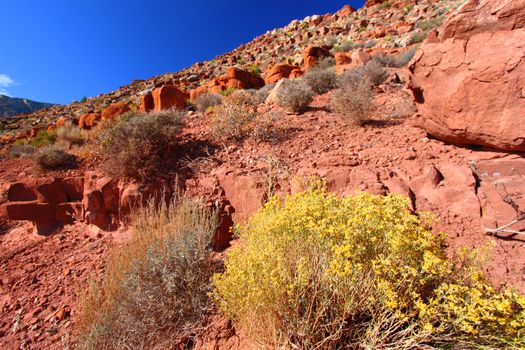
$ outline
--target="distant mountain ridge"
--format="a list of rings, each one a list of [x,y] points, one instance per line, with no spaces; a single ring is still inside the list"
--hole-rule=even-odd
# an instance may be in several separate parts
[[[21,98],[12,98],[4,95],[0,95],[0,117],[10,117],[21,114],[30,113],[53,106],[54,104],[38,102],[27,99]]]

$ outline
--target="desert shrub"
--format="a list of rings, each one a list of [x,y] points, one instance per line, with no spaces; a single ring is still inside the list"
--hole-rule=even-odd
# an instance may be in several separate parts
[[[281,88],[277,91],[276,98],[276,103],[284,108],[289,111],[294,112],[300,112],[304,111],[307,106],[311,103],[313,99],[314,93],[311,88],[304,80],[300,79],[294,79],[292,80],[287,80],[283,81]]]
[[[409,211],[409,199],[396,194],[381,196],[364,193],[341,199],[319,187],[281,199],[275,196],[244,226],[235,227],[242,243],[228,250],[224,273],[213,276],[213,297],[219,306],[248,337],[260,344],[260,348],[283,349],[377,349],[496,348],[517,349],[525,346],[525,297],[509,290],[499,292],[489,286],[471,257],[465,255],[460,265],[447,257],[443,235],[434,235],[429,228],[429,215],[422,213],[416,215]]]
[[[376,60],[372,60],[363,65],[346,71],[337,78],[337,86],[348,89],[356,89],[359,84],[364,80],[367,80],[370,84],[374,85],[378,85],[384,82],[388,76],[388,71]]]
[[[172,146],[176,143],[185,113],[174,109],[159,112],[141,113],[134,113],[128,120],[122,119],[103,125],[94,141],[98,144],[98,152],[101,159],[103,159],[102,166],[107,173],[118,178],[128,178],[142,180],[151,180],[162,175],[165,167],[165,156]]]
[[[406,66],[410,61],[414,55],[416,50],[415,49],[411,49],[404,52],[394,55],[387,55],[381,52],[373,57],[373,59],[385,67],[391,67],[398,68]]]
[[[177,197],[167,206],[164,200],[158,205],[152,204],[131,213],[131,223],[133,230],[130,242],[114,251],[110,256],[102,281],[92,283],[90,290],[81,297],[79,323],[81,349],[169,349],[187,342],[196,334],[204,319],[209,313],[211,305],[208,295],[210,291],[210,278],[213,272],[213,266],[210,260],[211,242],[217,223],[217,215],[208,210],[205,205],[194,200]]]
[[[363,47],[369,49],[367,48],[372,48],[376,46],[377,42],[376,40],[372,39],[369,40],[365,43],[364,43]]]
[[[381,64],[374,60],[367,62],[363,67],[364,71],[364,75],[369,79],[372,85],[378,85],[382,83],[386,80],[388,76],[388,72],[385,68],[381,66]]]
[[[19,158],[31,156],[36,150],[37,149],[33,146],[28,144],[23,143],[17,144],[15,143],[9,147],[8,153],[8,157],[13,159],[15,158]]]
[[[55,130],[51,131],[43,130],[41,130],[37,132],[37,134],[30,140],[30,144],[36,147],[39,147],[53,144],[56,140],[57,135]]]
[[[253,74],[259,75],[261,72],[261,70],[258,64],[252,64],[248,67],[248,71],[252,73]]]
[[[65,144],[66,146],[75,145],[81,145],[84,141],[81,129],[79,128],[70,121],[66,121],[64,125],[56,130],[56,142]]]
[[[441,26],[443,19],[440,17],[436,18],[430,19],[429,20],[419,21],[416,23],[416,28],[419,28],[425,31]]]
[[[309,70],[304,74],[303,79],[311,88],[316,94],[323,94],[335,88],[336,84],[336,76],[334,68],[323,69],[319,68],[314,68]]]
[[[409,45],[423,42],[426,38],[427,37],[427,33],[425,32],[419,32],[412,34],[408,41],[408,43]]]
[[[354,42],[350,39],[344,41],[339,45],[337,45],[334,47],[334,51],[337,52],[348,52],[354,49]]]
[[[222,91],[221,90],[221,95],[226,97],[227,96],[231,95],[233,92],[237,90],[236,88],[232,87],[230,88],[228,88]]]
[[[270,92],[275,86],[277,84],[273,83],[272,84],[268,84],[264,86],[260,89],[256,91],[255,97],[258,103],[259,104],[264,103],[266,100]]]
[[[274,144],[281,140],[284,135],[284,129],[278,124],[280,120],[284,119],[284,115],[282,113],[275,111],[271,111],[266,113],[258,115],[254,121],[253,126],[252,135],[256,140],[270,143]]]
[[[206,111],[209,108],[218,105],[222,102],[222,96],[218,94],[208,93],[207,93],[197,97],[195,100],[195,104],[197,109],[202,112]]]
[[[224,100],[222,104],[215,109],[211,124],[211,132],[215,138],[219,140],[230,139],[238,141],[249,135],[252,131],[253,126],[252,122],[257,117],[253,107],[242,103],[234,103],[231,101]]]
[[[54,170],[67,167],[74,163],[74,157],[63,149],[55,145],[49,145],[43,147],[34,154],[34,162],[37,167],[42,170]]]
[[[243,89],[239,90],[235,90],[233,93],[223,99],[225,102],[238,105],[250,106],[254,107],[258,105],[258,99],[256,95],[256,90],[250,89]]]
[[[372,100],[373,96],[370,84],[367,78],[360,80],[354,85],[355,82],[349,79],[349,83],[336,90],[332,94],[332,99],[331,104],[333,110],[340,114],[345,122],[352,126],[362,126],[367,122],[372,106]]]

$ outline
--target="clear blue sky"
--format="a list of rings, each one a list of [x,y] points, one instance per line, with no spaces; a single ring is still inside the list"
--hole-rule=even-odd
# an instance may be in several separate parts
[[[168,72],[175,72],[196,62],[211,59],[220,54],[229,51],[271,29],[284,26],[294,19],[301,19],[309,15],[333,13],[347,3],[357,8],[363,5],[364,0],[268,0],[262,1],[206,0],[0,0],[0,32],[2,36],[0,43],[0,93],[46,102],[65,103],[111,91],[136,79],[143,79]]]

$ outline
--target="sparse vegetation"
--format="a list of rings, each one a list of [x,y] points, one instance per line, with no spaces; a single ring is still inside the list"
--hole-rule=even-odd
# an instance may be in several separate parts
[[[222,100],[222,96],[217,94],[210,93],[206,93],[199,96],[195,99],[195,103],[196,107],[199,111],[204,112],[209,108],[221,104]]]
[[[272,84],[268,84],[262,87],[261,89],[257,90],[255,96],[258,104],[264,103],[266,100],[270,92],[275,86],[277,84],[273,83]]]
[[[284,129],[277,123],[281,120],[284,119],[284,115],[277,111],[271,111],[260,115],[255,119],[252,134],[253,137],[257,140],[274,144],[281,140],[284,135]]]
[[[222,104],[215,109],[211,125],[211,132],[217,140],[231,139],[238,141],[244,138],[250,134],[253,127],[252,122],[256,119],[256,114],[253,107],[242,103],[237,103],[225,100]]]
[[[103,126],[94,141],[98,146],[98,152],[102,162],[102,167],[108,174],[120,178],[128,178],[142,180],[151,180],[163,174],[166,167],[165,156],[176,143],[185,113],[174,109],[159,112],[141,113],[135,113],[128,116],[130,120],[119,119]]]
[[[112,349],[154,349],[181,348],[199,334],[204,319],[209,313],[212,306],[208,294],[211,290],[210,281],[214,268],[209,256],[211,252],[211,240],[217,225],[217,214],[209,211],[204,204],[194,200],[177,197],[168,205],[162,199],[157,206],[152,202],[147,206],[134,212],[131,217],[133,232],[131,241],[111,254],[103,280],[93,283],[90,289],[81,299],[81,311],[79,319],[80,339],[80,348],[85,350]]]
[[[427,37],[427,33],[425,32],[417,32],[413,34],[412,34],[408,42],[409,45],[423,42],[426,38]]]
[[[284,108],[289,111],[299,113],[305,110],[305,109],[311,102],[313,98],[314,93],[310,86],[302,79],[295,79],[293,80],[287,80],[283,81],[281,88],[277,92],[276,99],[276,103]]]
[[[8,153],[8,157],[13,159],[15,158],[19,158],[31,156],[36,150],[37,149],[33,146],[25,143],[15,143],[9,147]]]
[[[430,19],[429,20],[419,21],[416,23],[416,28],[419,28],[425,31],[438,27],[442,25],[443,19],[440,17],[436,18]]]
[[[372,100],[373,96],[369,79],[365,77],[366,78],[358,80],[348,79],[346,83],[341,84],[341,87],[332,93],[332,106],[333,110],[340,114],[346,123],[352,126],[362,126],[367,122],[372,106]]]
[[[34,161],[36,166],[40,169],[45,171],[50,170],[55,170],[67,167],[73,164],[74,160],[74,157],[63,149],[55,145],[49,145],[43,147],[34,154]]]
[[[56,140],[57,135],[55,130],[51,131],[43,130],[41,130],[37,132],[37,134],[30,141],[31,146],[40,147],[48,145],[52,145]]]
[[[380,196],[364,193],[352,197],[340,198],[318,186],[284,199],[274,197],[244,226],[235,227],[243,243],[228,250],[224,273],[215,275],[213,279],[213,297],[220,307],[246,335],[263,348],[282,349],[441,349],[459,348],[464,349],[518,349],[525,347],[525,297],[511,290],[497,291],[488,284],[479,267],[475,253],[464,253],[453,259],[446,255],[444,236],[430,232],[430,215],[424,213],[414,214],[408,209],[408,199],[399,195]]]
[[[230,95],[235,91],[236,91],[236,88],[231,87],[233,88],[228,88],[222,91],[221,90],[221,95],[226,97]]]
[[[323,94],[335,88],[336,84],[336,76],[334,68],[328,68],[324,69],[320,68],[314,68],[309,70],[304,74],[303,79],[311,88],[316,94]]]
[[[84,139],[82,136],[82,131],[75,125],[70,121],[66,121],[64,125],[56,130],[56,142],[64,145],[68,147],[74,145],[79,145],[83,143]]]

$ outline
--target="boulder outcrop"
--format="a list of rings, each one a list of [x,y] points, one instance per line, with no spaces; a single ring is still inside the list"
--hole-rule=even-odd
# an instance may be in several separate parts
[[[129,107],[126,103],[120,102],[116,103],[114,103],[110,105],[103,110],[101,116],[103,121],[104,120],[110,120],[127,112],[131,110],[130,109]]]
[[[435,137],[447,142],[463,145],[479,145],[509,151],[525,151],[525,79],[525,1],[500,0],[496,1],[476,0],[469,0],[446,23],[443,31],[435,43],[425,42],[410,63],[411,79],[410,84],[418,110],[417,125]]]
[[[186,101],[189,97],[189,95],[177,87],[173,85],[164,85],[153,90],[152,96],[153,98],[153,111],[159,111],[164,110],[172,108],[182,109],[186,106]]]

